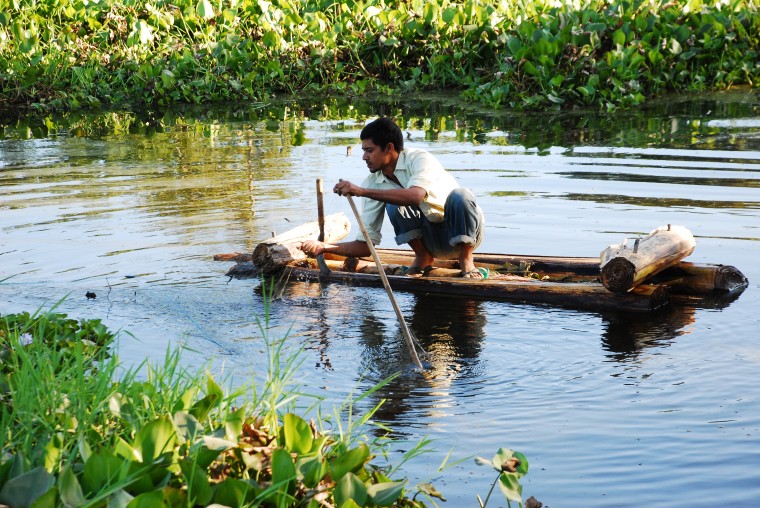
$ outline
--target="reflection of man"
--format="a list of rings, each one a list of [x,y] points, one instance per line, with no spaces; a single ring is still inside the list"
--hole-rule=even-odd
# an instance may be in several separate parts
[[[475,268],[473,254],[483,238],[484,217],[470,190],[460,187],[452,175],[445,171],[437,159],[425,150],[412,148],[404,149],[402,132],[394,122],[387,118],[379,118],[365,126],[361,133],[363,156],[370,173],[360,186],[344,180],[339,181],[333,189],[337,194],[364,197],[362,219],[374,244],[380,243],[382,224],[386,211],[393,226],[398,244],[408,243],[416,256],[406,275],[424,275],[431,269],[435,258],[458,259],[462,277],[483,278],[484,273]],[[361,257],[370,255],[370,251],[362,236],[356,240],[332,244],[311,241],[303,242],[301,249],[313,256],[328,252],[345,256]]]

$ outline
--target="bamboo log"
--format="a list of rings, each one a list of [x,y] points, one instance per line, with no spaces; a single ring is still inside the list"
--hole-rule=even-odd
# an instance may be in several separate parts
[[[728,265],[710,264],[698,264],[687,262],[682,262],[662,272],[652,279],[653,282],[667,284],[675,294],[708,294],[712,293],[733,294],[743,291],[748,285],[748,279],[737,268]]]
[[[522,274],[531,272],[543,275],[549,275],[553,278],[561,278],[569,276],[588,276],[599,277],[599,259],[594,257],[531,256],[507,254],[479,253],[475,252],[474,261],[477,266],[504,273]],[[404,249],[380,249],[376,251],[385,262],[409,265],[414,256],[412,251]],[[458,268],[458,260],[436,259],[434,266],[444,268]]]
[[[629,292],[624,294],[611,293],[599,283],[559,283],[520,278],[506,280],[502,279],[458,279],[454,281],[447,277],[412,277],[389,275],[387,279],[394,290],[462,296],[474,298],[524,302],[534,304],[547,304],[570,308],[599,311],[612,310],[647,312],[662,308],[670,303],[670,294],[666,285],[640,285]],[[376,274],[335,271],[330,275],[333,282],[347,282],[355,285],[370,286],[381,286],[381,280]],[[289,276],[304,280],[319,280],[319,272],[314,261],[315,267],[289,267]]]
[[[253,263],[264,273],[270,273],[281,269],[287,265],[296,261],[306,260],[307,255],[299,249],[301,243],[307,240],[316,240],[320,233],[319,221],[314,221],[302,225],[258,244],[253,252]],[[346,237],[350,230],[350,223],[346,215],[342,213],[335,213],[324,218],[324,234],[325,242],[332,243],[340,240]]]
[[[636,240],[632,248],[627,245],[628,239],[624,240],[621,244],[611,245],[601,252],[601,279],[604,286],[609,290],[616,293],[624,293],[629,291],[654,275],[677,263],[692,252],[695,246],[695,241],[689,230],[681,226],[673,226],[669,225],[654,230],[644,237]]]

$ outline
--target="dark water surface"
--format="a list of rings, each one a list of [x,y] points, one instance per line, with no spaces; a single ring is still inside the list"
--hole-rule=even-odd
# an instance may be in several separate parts
[[[500,447],[518,449],[531,461],[523,492],[553,507],[756,506],[760,499],[760,311],[760,101],[755,93],[743,92],[662,101],[608,119],[589,114],[510,114],[468,109],[443,97],[401,105],[391,103],[295,105],[181,114],[112,114],[6,123],[0,142],[0,280],[0,314],[47,308],[67,296],[58,309],[80,318],[102,318],[113,329],[122,329],[119,354],[125,363],[161,359],[169,345],[186,344],[188,367],[211,360],[235,380],[260,380],[267,361],[256,319],[265,313],[258,280],[230,280],[224,275],[232,263],[212,261],[213,254],[249,250],[270,236],[316,218],[314,179],[359,181],[365,176],[357,134],[367,119],[382,112],[404,120],[408,146],[425,147],[475,193],[488,218],[483,252],[595,256],[606,246],[670,223],[687,226],[698,240],[691,262],[733,264],[750,279],[750,287],[731,304],[677,309],[653,316],[604,314],[538,306],[396,293],[411,329],[430,354],[430,369],[414,374],[391,306],[383,289],[292,282],[280,287],[271,308],[272,335],[306,347],[298,378],[311,391],[337,402],[400,370],[404,374],[360,404],[363,408],[387,398],[376,419],[392,427],[406,450],[425,435],[433,439],[432,452],[406,463],[400,472],[414,482],[431,480],[449,500],[443,506],[477,506],[475,495],[485,497],[494,475],[469,459],[440,472],[437,468],[451,449],[451,462],[474,454],[490,458]],[[326,194],[325,211],[352,214],[343,198]],[[393,247],[391,230],[386,229],[382,246]]]

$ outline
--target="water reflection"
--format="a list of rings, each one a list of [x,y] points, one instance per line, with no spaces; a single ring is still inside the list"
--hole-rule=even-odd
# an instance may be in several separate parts
[[[398,334],[391,334],[387,324],[371,313],[365,315],[361,324],[364,364],[373,366],[373,373],[377,380],[392,376],[399,370],[403,372],[375,395],[375,401],[388,400],[379,410],[377,416],[382,422],[410,421],[414,419],[408,413],[412,412],[415,416],[421,413],[426,417],[440,417],[450,410],[455,395],[456,385],[467,385],[480,375],[478,371],[487,321],[487,317],[482,301],[469,299],[457,299],[436,295],[414,295],[414,304],[408,314],[407,322],[411,332],[425,352],[421,357],[426,369],[421,373],[412,371],[402,336]]]
[[[416,295],[409,323],[410,328],[427,352],[434,371],[449,366],[453,363],[466,362],[470,369],[474,366],[480,353],[485,333],[487,318],[482,301],[462,298],[448,298],[443,295]]]
[[[619,362],[627,362],[639,356],[646,348],[667,346],[677,338],[692,333],[696,317],[696,309],[692,307],[680,306],[673,306],[669,309],[650,314],[612,313],[606,313],[602,315],[605,325],[602,341],[605,349],[609,352],[608,356],[612,359]]]

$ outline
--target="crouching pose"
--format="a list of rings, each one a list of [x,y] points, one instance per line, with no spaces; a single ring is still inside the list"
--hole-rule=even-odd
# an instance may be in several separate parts
[[[454,177],[446,171],[435,157],[423,149],[405,148],[401,129],[389,118],[380,118],[366,125],[361,132],[363,156],[370,173],[360,186],[344,179],[335,184],[333,191],[341,195],[350,195],[364,198],[361,216],[374,245],[380,244],[382,225],[386,212],[393,226],[397,244],[409,244],[416,256],[406,273],[410,276],[425,275],[431,270],[435,259],[458,259],[462,277],[483,279],[485,271],[478,270],[474,264],[474,250],[483,242],[484,216],[471,191],[460,186]],[[362,234],[356,240],[332,244],[315,241],[304,242],[300,249],[313,256],[328,252],[346,256],[365,257],[371,254]]]

